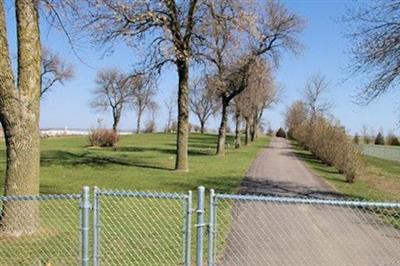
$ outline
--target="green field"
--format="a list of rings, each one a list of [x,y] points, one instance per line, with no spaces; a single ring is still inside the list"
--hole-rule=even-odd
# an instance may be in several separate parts
[[[400,162],[395,161],[391,161],[369,156],[363,156],[365,167],[362,176],[356,179],[354,183],[350,184],[345,181],[345,177],[341,174],[333,167],[328,166],[312,156],[310,152],[302,150],[301,148],[294,143],[292,143],[295,149],[296,155],[305,161],[310,168],[318,175],[322,177],[336,190],[346,196],[368,200],[385,201],[400,201]]]
[[[45,194],[62,193],[79,193],[83,185],[94,186],[104,188],[177,192],[186,192],[202,185],[208,188],[214,188],[220,192],[235,192],[239,185],[247,169],[259,150],[266,145],[269,140],[265,137],[261,137],[254,143],[239,150],[233,149],[233,136],[228,136],[227,143],[228,147],[226,156],[222,158],[214,156],[217,136],[210,134],[191,134],[189,141],[189,172],[179,172],[173,171],[175,160],[175,145],[176,139],[174,134],[139,134],[122,136],[117,148],[98,148],[88,147],[87,137],[65,137],[42,139],[41,144],[41,164],[40,191]],[[5,149],[3,145],[0,152],[0,182],[3,183],[5,167]]]

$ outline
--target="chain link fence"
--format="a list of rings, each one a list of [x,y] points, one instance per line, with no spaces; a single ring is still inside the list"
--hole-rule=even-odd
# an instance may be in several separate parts
[[[16,196],[0,197],[0,265],[78,265],[80,261],[80,203],[81,195],[76,194],[72,195],[54,195],[32,196]]]
[[[192,194],[121,191],[94,188],[94,193],[89,193],[89,187],[84,187],[82,194],[0,197],[0,265],[198,265],[389,265],[400,265],[400,203],[387,203],[241,195],[215,194],[212,189],[207,198],[204,187],[199,187],[196,199],[196,209],[192,205]]]
[[[214,259],[216,265],[400,265],[400,204],[308,199],[277,197],[249,196],[217,194],[214,198],[216,208],[215,223],[214,228],[215,232]]]
[[[98,216],[97,214],[98,223],[97,227],[99,239],[97,245],[97,263],[103,265],[182,265],[185,260],[185,250],[187,238],[187,223],[188,195],[173,193],[160,193],[128,191],[97,190],[95,194],[97,200]]]

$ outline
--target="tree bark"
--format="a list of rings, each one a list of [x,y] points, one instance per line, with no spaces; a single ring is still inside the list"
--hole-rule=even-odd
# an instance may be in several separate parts
[[[38,15],[38,1],[26,0],[16,0],[16,8],[18,51],[18,90],[15,86],[9,57],[3,1],[0,1],[0,119],[4,130],[6,147],[7,163],[5,181],[5,195],[37,195],[39,191],[40,147],[39,115],[40,97],[40,70],[41,54]],[[31,201],[4,201],[0,225],[3,233],[18,237],[19,236],[33,234],[37,229],[39,222],[38,203]]]
[[[137,114],[136,129],[136,134],[139,134],[141,129],[141,119],[142,113],[140,110]]]
[[[182,59],[177,62],[178,74],[178,119],[177,140],[177,144],[176,159],[175,170],[188,171],[188,135],[189,137],[188,126],[189,111],[188,100],[188,85],[189,71],[189,67],[187,59]]]
[[[227,115],[227,110],[229,103],[224,96],[223,98],[222,96],[222,106],[221,121],[219,129],[218,141],[217,145],[217,149],[216,154],[219,155],[225,155],[225,145],[226,135]]]
[[[246,119],[245,132],[245,145],[248,145],[249,141],[249,136],[250,132],[249,123],[248,119]]]
[[[241,147],[241,143],[240,128],[240,113],[237,109],[235,115],[235,148],[238,149]]]
[[[200,121],[200,130],[201,134],[204,134],[205,130],[205,122],[204,121]]]
[[[114,132],[117,132],[120,119],[120,116],[118,115],[113,115],[113,124],[112,128]]]
[[[256,132],[255,134],[256,128],[254,120],[250,126],[250,140],[252,143],[255,139],[255,136]]]

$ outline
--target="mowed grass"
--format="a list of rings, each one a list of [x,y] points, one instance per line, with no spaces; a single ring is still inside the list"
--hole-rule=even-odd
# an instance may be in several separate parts
[[[365,168],[362,176],[355,180],[355,182],[351,184],[345,181],[345,177],[341,174],[333,167],[328,166],[317,159],[308,151],[304,151],[294,143],[291,143],[295,149],[296,155],[306,162],[310,169],[323,178],[336,190],[345,196],[367,200],[384,201],[400,201],[400,162],[386,160],[368,156],[362,156],[365,163]]]
[[[233,149],[233,137],[229,135],[226,157],[214,156],[217,137],[213,135],[191,134],[189,141],[189,154],[190,172],[177,172],[173,170],[175,159],[175,134],[145,134],[141,135],[122,136],[117,148],[97,148],[89,147],[86,137],[68,137],[44,139],[41,144],[41,177],[40,186],[42,194],[79,193],[83,185],[122,190],[181,192],[185,193],[189,190],[195,190],[197,186],[202,185],[208,188],[213,188],[222,193],[235,193],[249,166],[258,153],[270,140],[263,136],[255,142],[239,150]],[[183,245],[184,200],[148,199],[137,197],[125,197],[101,196],[101,224],[100,261],[108,265],[128,264],[133,265],[178,265],[182,263]],[[11,265],[49,264],[54,265],[75,264],[79,259],[79,206],[77,201],[64,201],[54,200],[40,202],[40,226],[37,232],[28,238],[11,239],[0,234],[0,257]],[[5,165],[5,152],[2,146],[0,169],[4,177]],[[195,214],[193,214],[192,227],[192,244],[195,240]],[[192,245],[192,256],[194,260],[194,251],[195,245]],[[231,217],[228,208],[225,215]],[[196,196],[192,206],[196,207]],[[227,236],[227,231],[219,232]]]
[[[41,143],[41,159],[40,192],[44,194],[71,193],[79,193],[84,185],[127,190],[143,190],[177,192],[185,192],[189,190],[193,190],[198,186],[202,185],[208,188],[213,188],[220,192],[236,192],[245,173],[260,149],[268,143],[269,139],[265,137],[261,137],[255,142],[250,145],[239,150],[233,149],[233,137],[228,135],[227,144],[227,152],[225,158],[214,156],[217,136],[210,134],[191,134],[189,140],[189,172],[180,172],[174,171],[176,134],[139,134],[122,136],[117,148],[94,148],[88,146],[87,137],[66,137],[43,139]],[[5,149],[3,143],[0,150],[0,182],[4,184],[5,160]]]

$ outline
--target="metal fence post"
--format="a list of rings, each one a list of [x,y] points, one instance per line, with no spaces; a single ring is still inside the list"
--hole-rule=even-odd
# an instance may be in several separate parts
[[[184,265],[186,266],[190,266],[191,264],[191,237],[192,217],[192,191],[189,191],[188,194],[185,207],[185,212],[184,239]]]
[[[203,186],[199,186],[201,187],[198,187],[198,194],[197,211],[196,209],[197,215],[197,225],[196,223],[197,231],[197,238],[196,257],[196,265],[198,266],[202,266],[203,258],[203,239],[204,219],[204,197],[205,189]]]
[[[210,189],[209,209],[209,215],[208,234],[208,266],[213,266],[214,264],[214,242],[215,234],[214,236],[215,230],[214,231],[215,217],[215,204],[214,200],[215,198],[215,194],[214,189]]]
[[[89,188],[88,186],[84,186],[82,190],[81,209],[81,255],[82,265],[84,266],[88,266],[89,264],[89,219],[90,205],[89,192]]]
[[[93,211],[93,266],[97,266],[99,265],[99,261],[100,253],[99,255],[100,247],[100,213],[99,190],[97,187],[94,187]]]

